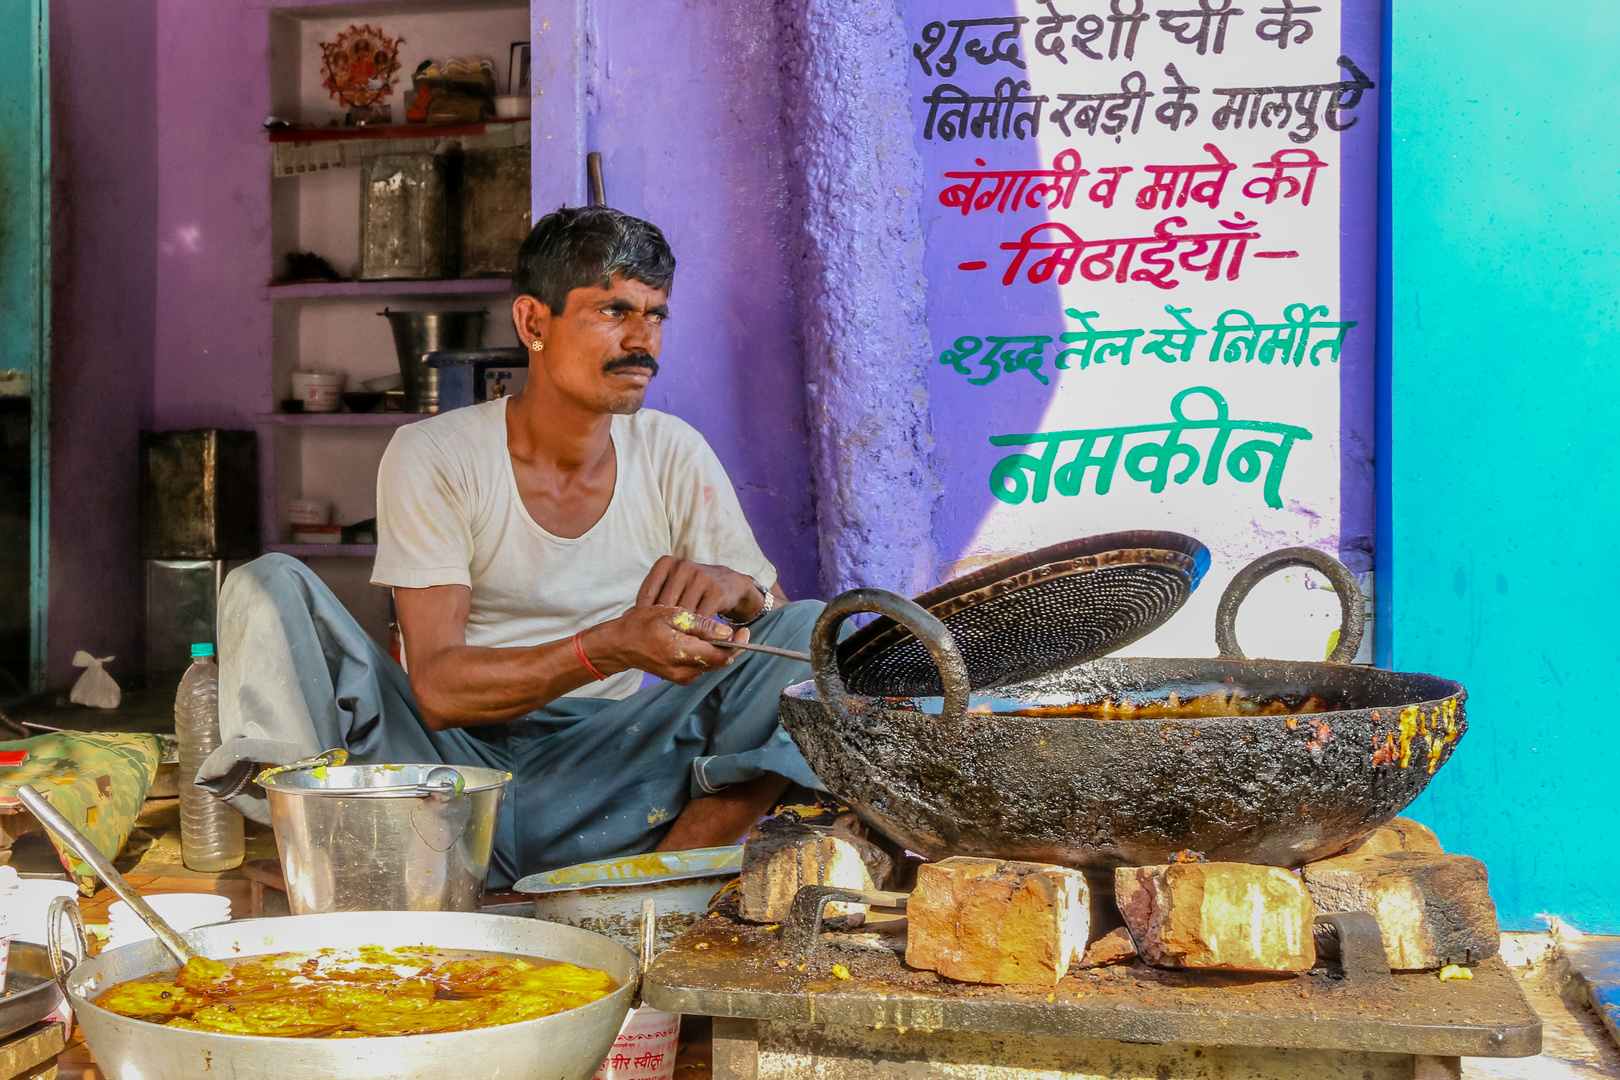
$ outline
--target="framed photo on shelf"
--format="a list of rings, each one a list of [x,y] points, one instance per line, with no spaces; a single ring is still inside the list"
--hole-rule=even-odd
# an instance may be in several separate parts
[[[531,43],[526,41],[512,43],[510,50],[509,83],[508,95],[530,97],[531,75]]]

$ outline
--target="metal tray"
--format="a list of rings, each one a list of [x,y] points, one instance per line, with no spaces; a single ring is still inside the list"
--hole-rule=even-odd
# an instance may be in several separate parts
[[[645,898],[656,901],[658,948],[666,947],[675,936],[706,913],[710,901],[726,880],[740,874],[743,846],[730,846],[651,853],[614,860],[580,864],[528,876],[515,883],[515,891],[533,894],[534,918],[559,922],[600,933],[629,948],[639,948],[641,908]]]
[[[59,999],[59,992],[45,945],[13,940],[10,944],[4,993],[0,995],[0,1041],[36,1023],[52,1012]]]

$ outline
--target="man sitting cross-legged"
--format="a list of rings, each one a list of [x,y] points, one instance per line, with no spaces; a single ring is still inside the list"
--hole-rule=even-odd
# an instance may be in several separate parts
[[[307,568],[286,556],[268,555],[231,574],[220,600],[222,746],[200,773],[252,817],[267,818],[261,794],[245,781],[252,762],[284,763],[341,745],[355,762],[427,762],[486,766],[512,771],[497,832],[489,884],[498,887],[545,868],[648,851],[732,843],[795,782],[816,787],[815,777],[776,721],[780,690],[810,675],[801,661],[717,647],[727,637],[804,650],[821,603],[787,603],[716,455],[689,424],[641,406],[647,385],[657,372],[675,260],[658,228],[608,208],[563,209],[540,220],[523,245],[514,277],[513,321],[531,359],[523,391],[400,428],[385,454],[378,479],[379,545],[372,581],[393,588],[409,676],[386,657]],[[644,671],[664,680],[641,690]]]

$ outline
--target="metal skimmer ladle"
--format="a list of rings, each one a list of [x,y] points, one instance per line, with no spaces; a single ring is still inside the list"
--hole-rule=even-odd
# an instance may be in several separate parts
[[[706,643],[714,646],[769,654],[810,663],[811,659],[810,653],[789,650],[767,645],[751,643],[743,643],[726,640],[706,640]]]
[[[30,785],[22,784],[15,789],[19,798],[43,825],[84,862],[90,865],[100,879],[152,929],[158,939],[182,965],[199,956],[181,937],[134,889],[99,849],[49,803],[43,793]]]

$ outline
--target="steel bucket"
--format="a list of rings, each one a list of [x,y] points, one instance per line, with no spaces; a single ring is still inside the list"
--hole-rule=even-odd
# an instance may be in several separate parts
[[[174,968],[175,961],[155,938],[115,949],[68,969],[59,977],[99,1068],[112,1080],[207,1080],[224,1076],[239,1080],[392,1080],[451,1077],[466,1080],[586,1080],[602,1064],[626,1016],[636,984],[637,962],[630,952],[599,935],[570,927],[507,916],[440,912],[355,912],[235,921],[189,931],[181,936],[201,955],[226,961],[269,953],[374,944],[389,948],[411,945],[490,951],[566,962],[607,972],[620,986],[601,1000],[555,1015],[494,1028],[411,1036],[343,1039],[251,1037],[175,1029],[118,1015],[93,1005],[91,1000],[113,984]]]
[[[481,345],[487,311],[394,311],[386,308],[380,315],[389,319],[396,346],[405,392],[406,410],[413,412],[437,412],[439,401],[439,372],[425,363],[426,354],[444,350],[475,349]]]
[[[266,791],[291,909],[296,916],[341,911],[479,911],[487,874],[501,798],[511,774],[484,768],[414,764],[397,764],[303,766],[267,773],[258,780]]]

